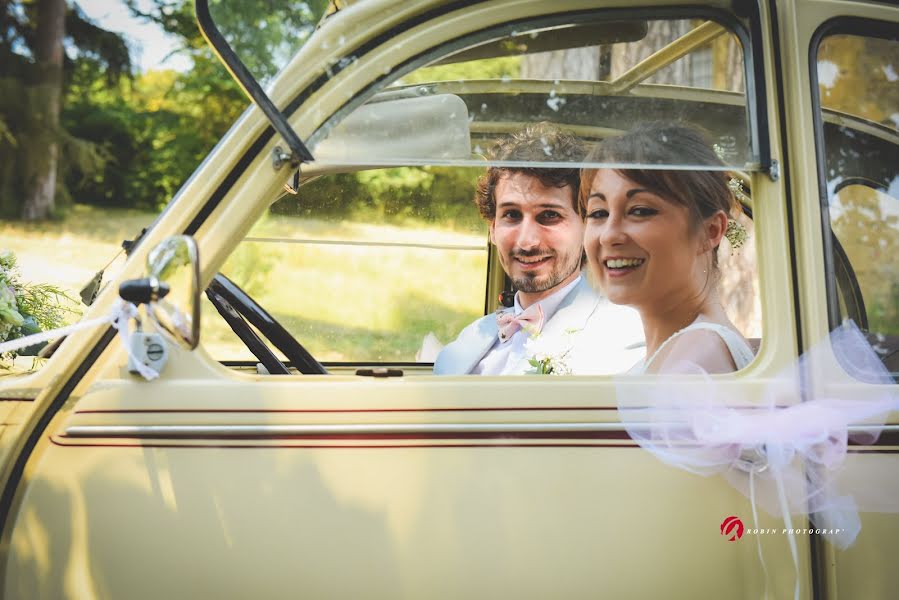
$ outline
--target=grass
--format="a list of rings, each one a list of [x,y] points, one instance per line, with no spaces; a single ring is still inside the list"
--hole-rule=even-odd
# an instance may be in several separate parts
[[[122,240],[135,238],[141,230],[152,222],[156,214],[136,210],[104,209],[74,204],[64,220],[41,222],[4,221],[0,226],[0,249],[9,249],[16,253],[22,278],[26,282],[55,284],[67,290],[77,299],[80,290],[94,275],[120,252]],[[123,262],[121,258],[113,266],[113,270]]]
[[[221,269],[278,319],[320,361],[414,361],[426,335],[432,332],[443,344],[453,339],[460,329],[483,313],[487,259],[486,237],[416,224],[377,224],[303,219],[269,214],[256,224],[249,236],[263,241],[244,241]],[[77,299],[80,288],[119,252],[122,239],[133,239],[156,215],[132,210],[108,210],[76,205],[65,220],[40,223],[4,222],[0,227],[0,248],[16,251],[23,280],[59,285]],[[254,359],[204,298],[201,343],[219,360]],[[325,240],[478,246],[474,251],[406,247],[307,244],[299,240]],[[111,277],[122,261],[120,257],[106,273]]]
[[[221,269],[276,317],[320,361],[414,361],[426,335],[430,333],[446,344],[465,326],[483,313],[487,262],[486,235],[463,234],[422,225],[381,225],[320,221],[270,215],[255,226],[248,238],[280,241],[244,241]],[[204,333],[208,342],[217,344],[224,358],[246,357],[246,353],[228,328],[205,316],[215,311],[210,305],[204,315]],[[468,250],[352,245],[320,245],[304,243],[300,240],[324,240],[477,246],[478,250]]]

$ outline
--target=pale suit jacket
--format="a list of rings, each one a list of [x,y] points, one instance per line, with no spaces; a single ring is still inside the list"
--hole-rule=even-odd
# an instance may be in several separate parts
[[[624,372],[645,357],[645,348],[642,325],[638,313],[633,309],[613,304],[597,294],[583,277],[563,300],[555,312],[545,323],[540,336],[540,343],[549,346],[562,346],[571,348],[566,361],[574,374],[608,374]],[[465,328],[456,339],[442,349],[435,362],[433,372],[442,375],[456,375],[469,374],[492,348],[499,335],[495,312],[479,319]],[[525,373],[530,367],[525,355],[515,373]]]

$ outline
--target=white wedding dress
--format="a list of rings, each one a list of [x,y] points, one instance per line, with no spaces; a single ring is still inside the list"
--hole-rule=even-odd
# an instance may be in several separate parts
[[[627,374],[645,374],[648,367],[664,348],[675,339],[688,331],[707,330],[716,333],[725,343],[737,370],[744,368],[754,359],[754,353],[745,340],[737,333],[729,327],[715,323],[700,321],[695,321],[671,336],[660,346],[652,356],[639,362],[629,370]]]

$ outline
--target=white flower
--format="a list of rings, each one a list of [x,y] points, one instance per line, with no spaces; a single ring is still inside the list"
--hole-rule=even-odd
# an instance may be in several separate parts
[[[23,316],[19,313],[15,294],[9,286],[5,285],[0,285],[0,321],[10,324],[14,327],[18,327],[22,325],[24,321]]]
[[[572,372],[567,362],[571,347],[571,335],[574,331],[566,331],[565,335],[550,339],[538,334],[529,338],[525,345],[527,360],[531,368],[527,372],[528,374],[549,375],[566,375]]]

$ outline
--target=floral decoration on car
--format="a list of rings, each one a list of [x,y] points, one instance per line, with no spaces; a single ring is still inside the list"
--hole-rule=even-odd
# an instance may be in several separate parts
[[[11,250],[0,251],[0,342],[17,339],[21,337],[60,327],[64,324],[65,316],[76,312],[63,303],[72,300],[63,290],[55,285],[23,283],[17,265],[17,258]],[[4,368],[4,360],[13,359],[17,355],[36,355],[44,344],[28,347],[16,352],[8,352],[0,357],[0,368]]]

